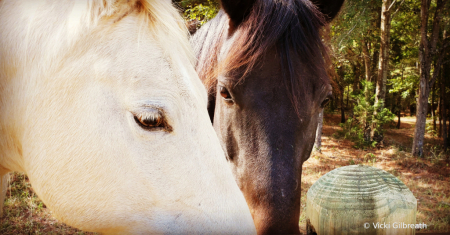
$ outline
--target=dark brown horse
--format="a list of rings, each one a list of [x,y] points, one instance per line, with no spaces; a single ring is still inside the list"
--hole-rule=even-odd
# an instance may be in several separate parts
[[[236,180],[246,199],[259,234],[286,233],[299,234],[299,224],[302,163],[308,159],[314,142],[318,115],[331,96],[331,85],[326,70],[326,51],[321,39],[320,29],[337,15],[343,0],[260,0],[223,0],[221,10],[215,18],[203,26],[191,39],[198,60],[196,69],[210,93],[208,109],[215,129],[220,139]]]

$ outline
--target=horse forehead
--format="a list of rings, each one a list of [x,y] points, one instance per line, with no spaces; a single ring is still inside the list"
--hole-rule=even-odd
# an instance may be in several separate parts
[[[131,14],[112,24],[99,24],[93,29],[80,34],[83,24],[80,20],[83,10],[88,4],[83,1],[73,3],[59,11],[55,11],[58,7],[45,8],[45,1],[25,1],[16,3],[18,6],[9,6],[23,15],[23,11],[28,13],[19,19],[28,23],[28,31],[26,25],[19,30],[15,29],[16,34],[22,36],[23,32],[30,31],[30,35],[38,35],[34,37],[26,38],[25,45],[20,47],[20,54],[24,58],[31,58],[37,55],[40,59],[40,64],[49,64],[54,63],[68,65],[72,68],[79,68],[86,65],[83,73],[87,79],[102,80],[111,83],[118,83],[126,87],[132,84],[142,84],[142,89],[165,86],[170,88],[171,93],[180,92],[185,95],[197,97],[206,107],[206,92],[188,58],[172,53],[167,53],[160,44],[164,39],[157,38],[165,35],[154,35],[152,30],[142,24],[137,15]],[[49,17],[60,20],[62,24],[54,24],[50,28],[34,27],[35,22],[44,20],[37,8],[47,12]],[[30,20],[34,16],[39,19]],[[72,45],[76,47],[68,50]],[[71,52],[70,56],[66,55],[69,51]],[[11,39],[10,44],[15,45]],[[46,69],[45,73],[52,71]],[[6,1],[9,4],[15,3]],[[136,85],[135,90],[139,90]]]
[[[176,55],[167,56],[164,50],[156,44],[147,43],[146,47],[147,47],[146,53],[140,55],[135,53],[128,63],[129,65],[126,69],[127,71],[121,79],[121,84],[134,84],[136,88],[141,88],[145,89],[150,87],[154,90],[167,90],[171,93],[181,94],[185,98],[193,98],[197,99],[202,103],[206,103],[206,91],[200,80],[194,70],[193,67],[187,59]]]
[[[134,96],[156,96],[164,94],[172,97],[175,99],[183,99],[183,102],[200,104],[200,107],[206,106],[207,100],[206,91],[188,59],[177,55],[172,55],[168,56],[164,49],[160,47],[156,41],[149,40],[140,42],[140,45],[132,43],[124,45],[122,49],[120,44],[114,45],[112,49],[106,50],[119,50],[117,54],[112,56],[102,53],[93,62],[94,74],[100,74],[104,71],[108,76],[94,76],[100,79],[106,79],[106,83],[111,83],[116,85],[118,89],[130,93]]]

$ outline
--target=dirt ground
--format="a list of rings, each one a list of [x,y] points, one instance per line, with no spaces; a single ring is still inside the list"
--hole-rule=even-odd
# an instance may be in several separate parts
[[[394,175],[406,184],[418,201],[416,219],[416,223],[426,223],[429,228],[415,231],[420,233],[437,232],[450,232],[450,170],[448,158],[449,156],[439,152],[440,145],[442,140],[429,134],[425,135],[425,156],[421,158],[412,157],[410,153],[412,145],[415,121],[415,117],[402,117],[400,129],[390,129],[386,131],[384,144],[382,148],[371,148],[364,150],[354,148],[355,144],[348,140],[334,137],[335,132],[342,129],[339,126],[340,119],[339,115],[326,114],[324,120],[321,153],[314,151],[311,156],[303,165],[302,180],[302,192],[300,226],[302,233],[306,232],[306,222],[305,211],[307,191],[321,176],[334,169],[343,166],[354,164],[363,164],[380,168]]]
[[[438,152],[441,140],[431,135],[426,135],[425,158],[412,157],[410,153],[414,129],[415,118],[403,117],[400,129],[389,129],[385,135],[385,142],[383,148],[356,149],[351,141],[333,137],[337,130],[341,129],[338,124],[340,120],[339,115],[325,114],[321,153],[313,152],[309,160],[303,165],[300,227],[302,232],[305,233],[306,224],[305,209],[307,191],[321,176],[336,168],[352,164],[361,164],[373,166],[383,169],[397,177],[407,185],[418,201],[418,205],[416,219],[417,223],[426,223],[429,227],[418,232],[450,232],[450,170],[448,156]],[[0,221],[0,234],[94,234],[78,230],[59,222],[53,218],[51,212],[34,193],[26,175],[17,173],[11,175],[11,184],[8,190],[3,212],[4,216]]]

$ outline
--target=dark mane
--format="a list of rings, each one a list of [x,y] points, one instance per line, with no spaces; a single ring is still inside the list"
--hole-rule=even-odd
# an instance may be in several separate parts
[[[256,0],[250,12],[235,31],[237,35],[229,50],[228,55],[218,64],[217,58],[225,38],[228,34],[228,16],[221,10],[216,18],[206,26],[213,29],[200,29],[194,37],[194,50],[198,59],[196,69],[209,92],[214,92],[218,71],[222,74],[234,74],[239,71],[236,82],[242,81],[258,63],[258,59],[270,48],[276,47],[277,53],[281,60],[282,75],[286,86],[294,104],[298,104],[298,98],[301,94],[310,93],[317,85],[317,79],[321,80],[320,85],[329,80],[326,73],[325,62],[327,57],[326,48],[323,43],[320,34],[320,30],[326,23],[323,15],[311,1],[299,0]],[[293,105],[296,109],[299,105]]]

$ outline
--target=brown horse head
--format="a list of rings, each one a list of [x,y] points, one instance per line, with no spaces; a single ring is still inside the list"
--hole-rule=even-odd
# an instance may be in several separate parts
[[[200,29],[191,40],[198,60],[196,69],[210,93],[208,109],[215,129],[221,141],[236,180],[247,201],[259,234],[288,233],[299,234],[299,225],[302,162],[308,159],[314,142],[318,116],[331,95],[330,81],[326,71],[326,49],[321,40],[320,28],[329,22],[337,13],[344,1],[318,0],[313,2],[305,0],[255,0],[227,1],[223,0],[222,9],[216,17]]]

